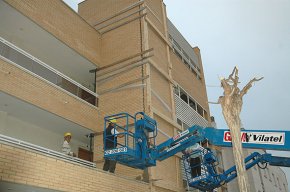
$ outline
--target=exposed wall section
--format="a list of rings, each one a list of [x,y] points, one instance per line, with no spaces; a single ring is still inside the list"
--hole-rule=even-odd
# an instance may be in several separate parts
[[[100,34],[95,30],[61,0],[40,1],[36,0],[24,0],[20,1],[16,0],[4,0],[9,4],[20,12],[24,15],[28,17],[53,35],[61,41],[88,59],[96,65],[100,65],[101,60],[100,49],[101,45],[100,38]]]

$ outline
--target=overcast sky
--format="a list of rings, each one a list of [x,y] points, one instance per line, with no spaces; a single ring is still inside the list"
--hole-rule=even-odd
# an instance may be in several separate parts
[[[228,76],[231,72],[234,66],[238,66],[240,75],[241,86],[244,86],[252,77],[266,77],[261,81],[256,83],[244,98],[244,104],[241,116],[243,125],[247,129],[290,130],[290,126],[287,122],[290,117],[290,0],[163,0],[167,7],[167,14],[169,18],[192,46],[198,46],[201,51],[209,101],[217,101],[218,97],[222,94],[222,90],[219,86],[219,81],[218,76]],[[226,128],[225,122],[222,116],[220,105],[210,105],[211,115],[215,116],[218,128]],[[77,0],[66,0],[71,2],[70,5],[75,9]],[[288,181],[290,181],[290,169],[285,169],[288,177]]]
[[[219,81],[218,76],[228,76],[231,72],[233,67],[237,65],[240,71],[240,76],[241,86],[243,86],[252,78],[256,76],[263,76],[266,78],[255,84],[249,92],[244,98],[244,106],[242,114],[242,121],[246,129],[286,129],[290,130],[290,126],[286,127],[286,120],[290,114],[290,79],[289,75],[290,71],[290,0],[214,0],[180,0],[176,1],[168,0],[164,0],[167,7],[167,13],[169,18],[185,37],[192,46],[198,46],[201,51],[209,101],[216,101],[223,89],[211,86],[219,86]],[[219,128],[227,127],[221,114],[221,108],[217,105],[210,105],[211,115],[215,116]]]

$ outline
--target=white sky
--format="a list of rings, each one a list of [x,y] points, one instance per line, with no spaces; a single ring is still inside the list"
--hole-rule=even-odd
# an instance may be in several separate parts
[[[208,97],[209,101],[217,101],[218,97],[223,94],[221,87],[211,87],[212,85],[219,86],[219,81],[218,76],[228,76],[236,64],[239,67],[241,86],[243,86],[252,78],[256,76],[265,76],[263,80],[255,84],[244,98],[244,105],[241,116],[243,124],[246,129],[290,130],[290,126],[287,122],[290,117],[290,0],[163,0],[167,7],[167,14],[169,18],[192,46],[198,46],[201,51],[206,82]],[[211,115],[215,116],[216,121],[219,128],[227,128],[222,115],[220,105],[210,105]],[[65,0],[72,8],[77,9],[76,3],[80,0]],[[286,174],[290,182],[290,169],[286,168]],[[283,153],[284,156],[290,156],[290,153]],[[283,154],[278,152],[274,154]]]

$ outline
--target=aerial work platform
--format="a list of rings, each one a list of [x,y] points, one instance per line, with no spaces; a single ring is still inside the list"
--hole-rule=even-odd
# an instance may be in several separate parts
[[[141,111],[132,116],[127,113],[121,113],[105,117],[105,122],[104,131],[109,123],[113,118],[118,121],[114,124],[114,128],[119,132],[114,132],[112,141],[116,147],[112,149],[104,145],[104,158],[117,161],[119,163],[133,168],[142,169],[156,165],[156,160],[161,161],[166,159],[178,153],[195,144],[206,141],[213,145],[224,147],[232,147],[230,132],[226,129],[218,129],[210,127],[205,128],[195,125],[167,140],[157,145],[156,140],[158,130],[156,121]],[[205,191],[210,191],[221,186],[237,177],[236,165],[221,173],[216,172],[216,167],[219,163],[214,153],[209,149],[204,149],[201,154],[201,162],[199,166],[203,168],[202,174],[192,178],[190,173],[192,167],[188,165],[184,167],[187,176],[188,186]],[[243,148],[255,148],[269,150],[277,150],[290,151],[290,131],[264,130],[243,130],[241,137]],[[273,166],[279,166],[290,167],[290,158],[286,157],[275,157],[268,153],[262,154],[255,152],[245,158],[246,169],[249,169],[255,165],[268,163]],[[182,158],[185,166],[190,154],[184,154]],[[104,132],[104,142],[111,137]],[[123,135],[123,138],[117,138],[118,135]]]

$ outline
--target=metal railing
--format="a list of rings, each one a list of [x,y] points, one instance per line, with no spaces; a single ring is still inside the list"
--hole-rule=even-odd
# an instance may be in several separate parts
[[[181,120],[189,126],[191,126],[195,124],[199,125],[203,127],[207,127],[210,126],[209,122],[196,111],[191,107],[185,101],[181,99],[178,95],[174,94],[175,98],[176,114],[177,118]]]
[[[11,43],[0,37],[0,57],[8,61],[23,70],[30,72],[34,75],[49,82],[79,98],[87,103],[92,105],[97,106],[97,99],[98,95],[92,91],[75,81],[48,65],[21,49]]]
[[[30,150],[37,152],[38,152],[47,156],[53,157],[70,162],[76,163],[82,165],[95,168],[96,166],[96,164],[91,162],[67,155],[53,150],[49,149],[36,145],[30,143],[0,134],[0,143],[9,145],[15,147],[17,147]]]

